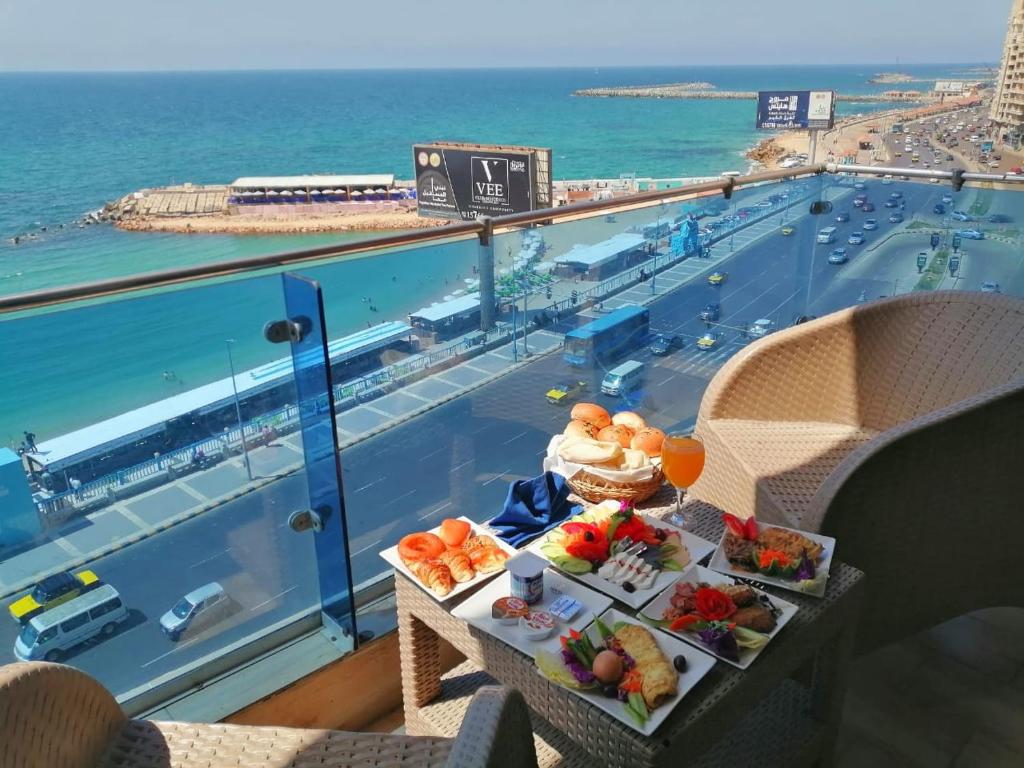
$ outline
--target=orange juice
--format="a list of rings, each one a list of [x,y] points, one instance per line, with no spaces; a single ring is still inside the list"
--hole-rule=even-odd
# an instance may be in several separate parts
[[[705,450],[701,441],[693,437],[670,436],[665,437],[662,449],[662,469],[671,484],[677,488],[688,488],[697,480],[702,472],[705,461]]]

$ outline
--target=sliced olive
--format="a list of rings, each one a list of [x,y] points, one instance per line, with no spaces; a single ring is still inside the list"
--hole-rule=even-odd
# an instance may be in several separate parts
[[[605,697],[612,698],[617,698],[618,694],[618,686],[615,684],[610,684],[602,686],[602,693]]]
[[[673,660],[673,664],[676,670],[681,673],[685,672],[687,667],[687,663],[686,658],[682,655],[676,655]]]
[[[584,532],[584,537],[585,541],[589,542],[593,542],[595,539],[593,532],[589,531]]]
[[[623,590],[627,592],[627,593],[631,593],[635,592],[636,588],[631,581],[625,581],[622,585]]]

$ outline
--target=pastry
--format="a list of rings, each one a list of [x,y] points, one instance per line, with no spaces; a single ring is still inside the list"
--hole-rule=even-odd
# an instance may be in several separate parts
[[[626,624],[616,630],[615,635],[625,652],[634,659],[637,669],[642,673],[643,679],[641,693],[648,708],[653,711],[664,699],[674,696],[677,692],[678,674],[672,664],[661,651],[652,633],[645,628],[632,624]]]
[[[404,536],[398,543],[398,555],[406,565],[418,561],[436,559],[445,549],[445,544],[438,536],[432,533],[418,532]]]
[[[454,548],[459,547],[464,543],[471,533],[471,526],[467,521],[463,520],[449,518],[442,521],[438,535],[446,546]]]
[[[454,584],[452,573],[448,567],[436,560],[420,560],[409,564],[410,569],[424,585],[439,596],[444,597],[452,591]]]
[[[492,573],[502,569],[509,556],[506,552],[495,546],[493,547],[483,547],[475,549],[470,553],[470,559],[473,567],[480,573]]]
[[[488,535],[480,534],[468,538],[461,547],[467,554],[471,554],[474,550],[484,548],[496,548],[497,544],[494,538]]]
[[[448,567],[455,581],[461,583],[472,580],[476,575],[469,556],[465,552],[460,549],[453,549],[445,552],[438,558],[439,562]]]

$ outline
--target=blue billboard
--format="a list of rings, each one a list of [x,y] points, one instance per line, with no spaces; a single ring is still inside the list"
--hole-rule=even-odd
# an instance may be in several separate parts
[[[828,129],[834,126],[835,91],[759,91],[756,128],[764,130],[815,129]]]

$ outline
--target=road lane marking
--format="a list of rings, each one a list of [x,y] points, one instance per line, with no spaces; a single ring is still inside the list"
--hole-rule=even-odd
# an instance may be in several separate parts
[[[202,639],[200,635],[182,644],[178,645],[171,650],[141,665],[142,668],[147,667],[176,652],[186,648]]]
[[[507,445],[524,436],[528,433],[529,430],[525,430],[520,433],[510,438],[501,444]]]
[[[472,458],[454,467],[450,470],[450,474],[463,467],[475,461]]]
[[[230,547],[226,549],[202,560],[196,562],[189,566],[190,568],[194,568],[198,566],[211,561],[230,551]]]
[[[387,478],[383,476],[361,487],[354,490],[353,493],[357,493],[361,492],[386,479]]]
[[[370,544],[356,551],[351,553],[350,556],[352,558],[374,547],[382,541],[382,539],[378,539]]]
[[[677,377],[675,373],[657,384],[656,386],[660,387],[668,383]]]
[[[499,479],[511,471],[511,467],[497,474],[489,480],[482,483],[481,487],[485,486],[498,479]]]
[[[50,539],[66,552],[75,558],[81,558],[86,555],[62,536],[55,536]]]
[[[404,498],[415,493],[416,489],[414,488],[399,496],[395,498],[390,501],[384,503],[383,506],[390,506]]]
[[[437,508],[423,515],[418,518],[419,520],[423,520],[434,515],[451,506],[453,502],[449,501]]]
[[[184,480],[179,483],[175,483],[179,488],[199,501],[205,502],[209,500],[209,498],[196,489],[192,487],[188,484],[187,480]]]
[[[471,434],[477,434],[490,428],[491,424],[486,424],[473,431],[472,430]]]
[[[421,457],[420,460],[421,462],[430,457],[438,454],[448,450],[448,446],[446,445],[436,450]]]
[[[298,588],[297,584],[284,591],[273,596],[249,609],[252,612],[264,606]]]

